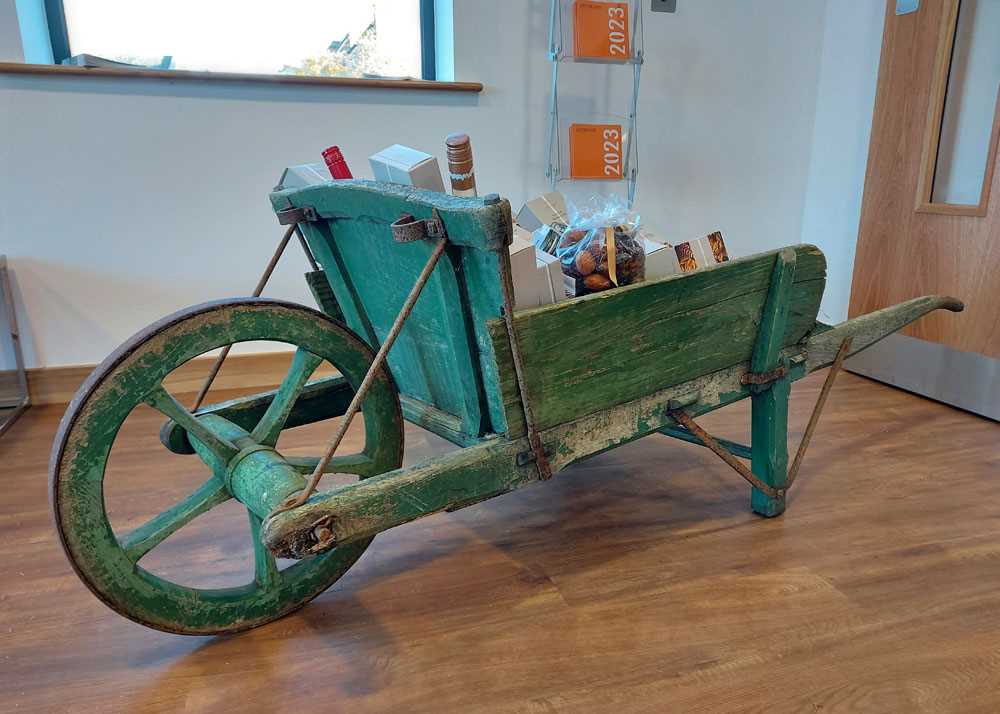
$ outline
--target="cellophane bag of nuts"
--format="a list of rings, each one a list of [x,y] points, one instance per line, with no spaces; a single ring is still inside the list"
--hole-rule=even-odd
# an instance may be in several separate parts
[[[554,252],[561,264],[563,272],[576,280],[577,295],[597,292],[642,281],[645,277],[645,253],[642,241],[638,236],[639,215],[631,211],[620,197],[595,197],[582,207],[568,206],[569,222]]]

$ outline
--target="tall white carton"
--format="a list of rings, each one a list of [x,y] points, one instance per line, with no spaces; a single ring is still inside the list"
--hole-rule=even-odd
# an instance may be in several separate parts
[[[514,290],[515,308],[520,309],[536,307],[541,304],[542,291],[536,261],[536,250],[534,244],[529,240],[524,238],[524,232],[515,230],[509,250],[511,266],[511,274]],[[526,234],[529,239],[531,234]]]
[[[542,251],[536,251],[537,268],[542,292],[540,304],[553,304],[567,299],[566,289],[561,264],[558,258]]]

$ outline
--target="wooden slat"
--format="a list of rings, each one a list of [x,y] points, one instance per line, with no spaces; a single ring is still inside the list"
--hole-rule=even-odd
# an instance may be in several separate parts
[[[226,72],[104,67],[94,68],[71,66],[0,62],[0,74],[19,74],[52,77],[136,79],[148,79],[195,82],[257,83],[280,85],[299,85],[333,88],[395,89],[429,91],[469,92],[478,93],[484,90],[483,84],[476,82],[450,82],[408,79],[390,79],[314,76]]]
[[[529,396],[533,403],[540,428],[547,428],[750,359],[776,256],[773,252],[726,263],[711,269],[619,289],[517,314],[514,321],[523,346]],[[825,283],[825,258],[815,246],[797,246],[797,266],[783,345],[797,343],[814,325]],[[493,321],[489,325],[499,365],[503,398],[512,436],[524,433],[506,333],[500,321]]]
[[[776,256],[770,285],[751,359],[751,370],[756,373],[763,373],[778,367],[778,359],[787,325],[787,319],[789,308],[789,293],[794,283],[796,263],[796,255],[793,249],[784,249]]]

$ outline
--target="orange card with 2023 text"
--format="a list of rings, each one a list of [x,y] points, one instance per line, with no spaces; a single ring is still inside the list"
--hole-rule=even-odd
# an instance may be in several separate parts
[[[595,0],[576,0],[574,4],[574,55],[579,58],[587,58],[595,60],[612,60],[625,61],[630,55],[630,46],[628,8],[628,2],[602,2]]]
[[[621,124],[571,124],[569,130],[570,176],[574,179],[593,179],[616,180],[622,178],[622,135]]]

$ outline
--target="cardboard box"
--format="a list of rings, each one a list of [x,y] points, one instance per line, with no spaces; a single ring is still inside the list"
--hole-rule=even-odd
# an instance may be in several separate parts
[[[519,310],[546,305],[565,300],[567,296],[560,262],[557,258],[535,248],[531,233],[515,225],[514,234],[510,248],[512,275],[515,297],[515,308]]]
[[[275,190],[300,188],[324,183],[333,180],[325,163],[319,163],[298,165],[287,167],[284,171]]]
[[[643,242],[645,253],[645,276],[647,280],[653,280],[681,273],[680,265],[675,251],[671,246],[651,240],[643,237]]]
[[[396,144],[380,151],[368,158],[375,180],[412,186],[444,193],[444,185],[437,159],[433,156],[412,148]]]
[[[516,224],[529,232],[533,232],[543,225],[550,225],[554,223],[568,224],[565,199],[560,192],[551,192],[538,197],[525,203],[518,213],[515,220]]]
[[[577,296],[577,279],[563,273],[563,284],[565,293],[568,299]]]
[[[536,257],[540,283],[542,290],[540,305],[557,303],[567,299],[568,295],[560,261],[554,256],[537,250]]]
[[[516,232],[509,247],[511,267],[511,274],[514,290],[515,308],[520,309],[539,306],[542,293],[537,268],[535,245],[530,240],[530,233],[527,240]]]

